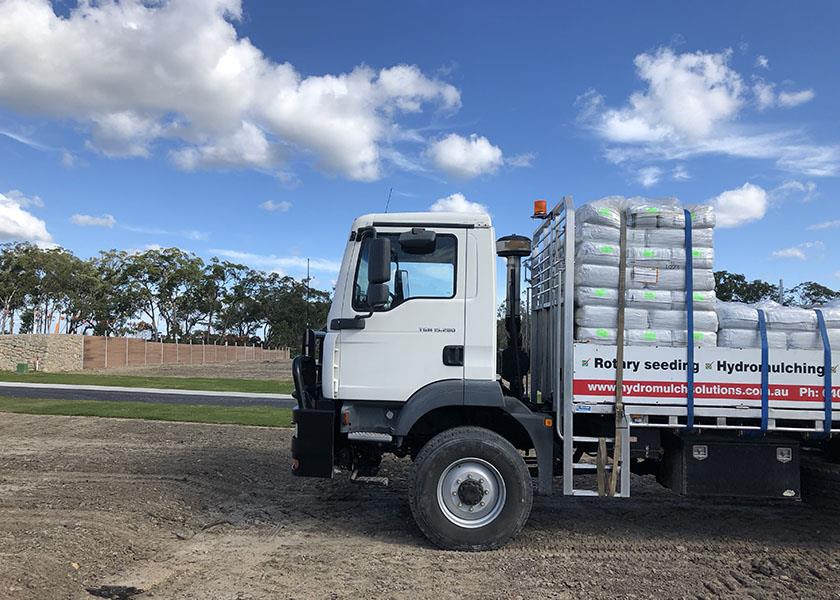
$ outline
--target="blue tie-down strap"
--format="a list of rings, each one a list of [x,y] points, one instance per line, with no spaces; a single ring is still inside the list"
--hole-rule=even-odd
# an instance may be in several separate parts
[[[822,339],[824,352],[824,435],[829,436],[831,431],[832,419],[832,372],[831,347],[824,316],[821,310],[815,310],[817,317],[819,331]]]
[[[758,310],[759,327],[761,347],[761,432],[767,432],[769,424],[769,350],[766,321],[765,310]]]
[[[694,426],[694,319],[693,296],[693,255],[692,232],[692,216],[690,210],[684,210],[685,218],[685,250],[686,260],[685,277],[686,297],[687,331],[687,406],[686,431],[692,431]]]

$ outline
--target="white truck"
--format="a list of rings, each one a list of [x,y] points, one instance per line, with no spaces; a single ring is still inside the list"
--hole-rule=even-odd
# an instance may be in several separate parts
[[[800,450],[807,449],[840,460],[840,447],[830,435],[840,432],[840,387],[831,387],[838,374],[826,335],[823,351],[676,347],[626,346],[620,337],[615,346],[574,342],[575,211],[571,199],[566,197],[553,210],[537,212],[538,226],[532,238],[510,235],[496,240],[489,215],[448,213],[369,214],[356,219],[352,225],[325,331],[307,331],[302,355],[292,361],[298,405],[294,411],[293,471],[296,475],[330,478],[338,468],[363,477],[375,476],[384,453],[413,459],[409,501],[417,525],[432,542],[446,549],[483,550],[500,547],[520,531],[530,514],[533,493],[552,494],[559,475],[563,495],[629,497],[631,473],[652,474],[678,494],[800,499]],[[496,255],[506,258],[506,348],[497,355]],[[523,343],[520,289],[522,258],[526,266],[527,349]],[[692,306],[689,293],[686,305],[691,340]]]

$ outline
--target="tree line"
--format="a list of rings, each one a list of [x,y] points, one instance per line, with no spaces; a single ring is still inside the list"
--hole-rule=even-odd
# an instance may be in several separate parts
[[[0,244],[0,333],[49,333],[57,329],[67,333],[111,336],[136,335],[162,341],[189,340],[213,343],[220,341],[298,347],[304,327],[321,328],[325,323],[330,300],[330,292],[310,288],[308,279],[297,280],[289,276],[259,271],[240,264],[213,258],[207,263],[194,254],[176,248],[152,249],[140,252],[109,250],[85,261],[63,248],[46,249],[27,243]]]
[[[816,282],[808,281],[799,284],[791,288],[780,290],[779,286],[758,279],[748,280],[743,274],[731,273],[727,271],[716,271],[714,275],[716,284],[716,296],[720,301],[753,303],[765,300],[773,300],[787,306],[796,306],[806,308],[810,308],[823,305],[833,300],[840,299],[840,291],[834,290]]]

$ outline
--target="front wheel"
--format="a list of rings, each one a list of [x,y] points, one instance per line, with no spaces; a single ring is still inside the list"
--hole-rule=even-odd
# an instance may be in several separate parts
[[[531,511],[533,496],[530,473],[522,457],[508,441],[494,432],[478,427],[459,427],[444,432],[431,439],[421,450],[414,463],[410,487],[410,504],[413,515],[419,527],[432,542],[444,549],[474,551],[495,549],[504,545],[522,529]]]

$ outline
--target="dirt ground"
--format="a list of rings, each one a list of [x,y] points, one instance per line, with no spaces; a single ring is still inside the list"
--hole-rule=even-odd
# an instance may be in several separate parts
[[[147,591],[135,598],[196,599],[317,598],[737,598],[840,598],[840,513],[804,505],[705,503],[677,498],[647,478],[633,479],[635,497],[629,500],[537,498],[530,521],[517,540],[498,552],[475,554],[444,552],[429,545],[414,525],[406,499],[407,462],[386,460],[383,472],[393,480],[389,487],[353,483],[345,478],[329,481],[292,478],[288,469],[290,430],[82,418],[0,414],[0,598],[94,598],[85,589],[110,585],[133,586]]]
[[[151,376],[186,377],[227,378],[236,379],[261,379],[266,380],[291,378],[291,360],[281,361],[246,361],[234,363],[202,364],[193,365],[185,364],[176,364],[142,367],[117,368],[96,371],[103,374]]]

